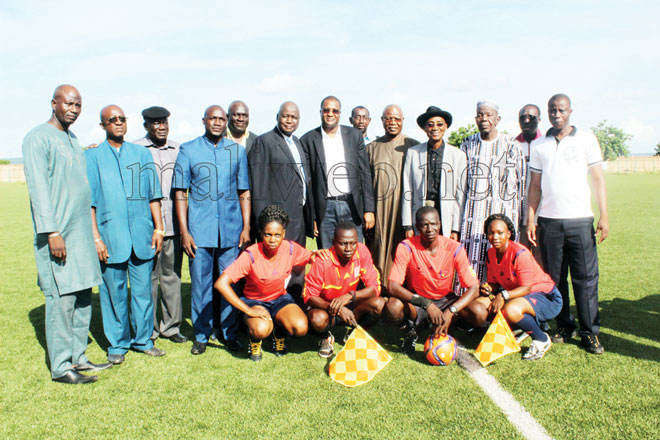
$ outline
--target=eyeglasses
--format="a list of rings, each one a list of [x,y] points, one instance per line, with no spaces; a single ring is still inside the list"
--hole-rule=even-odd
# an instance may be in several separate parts
[[[339,109],[335,109],[323,108],[322,111],[325,114],[334,114],[336,115],[340,114],[340,110]]]
[[[521,115],[519,118],[519,120],[524,121],[524,120],[528,120],[531,122],[537,120],[537,116],[533,115]]]
[[[114,116],[110,118],[105,121],[110,124],[115,124],[118,120],[120,123],[124,123],[127,121],[127,117],[123,116]]]
[[[367,116],[363,115],[358,115],[356,116],[352,116],[353,119],[357,121],[360,120],[367,120],[371,119]]]
[[[400,122],[404,119],[397,117],[384,117],[381,119],[385,122]]]
[[[436,128],[441,128],[445,127],[445,124],[443,123],[434,123],[430,122],[426,124],[426,128],[429,129],[429,130],[438,127]]]

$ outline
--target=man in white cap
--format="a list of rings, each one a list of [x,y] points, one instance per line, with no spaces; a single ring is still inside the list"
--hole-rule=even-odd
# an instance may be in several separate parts
[[[500,121],[498,105],[491,101],[479,101],[477,105],[475,119],[479,132],[467,138],[461,145],[461,149],[467,155],[467,193],[460,235],[460,239],[467,252],[468,258],[482,283],[486,280],[486,272],[485,259],[489,243],[483,231],[484,221],[492,213],[502,213],[512,220],[517,229],[515,239],[518,240],[518,234],[523,221],[527,165],[522,149],[513,137],[499,132],[496,127]]]

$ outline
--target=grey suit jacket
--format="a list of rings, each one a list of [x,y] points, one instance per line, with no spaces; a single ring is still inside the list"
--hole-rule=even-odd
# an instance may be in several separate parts
[[[466,193],[466,174],[467,159],[465,153],[449,144],[445,143],[442,167],[440,200],[441,220],[443,235],[449,237],[452,231],[460,231]],[[415,226],[414,218],[417,210],[424,205],[427,186],[427,142],[408,148],[404,164],[402,188],[402,226]]]

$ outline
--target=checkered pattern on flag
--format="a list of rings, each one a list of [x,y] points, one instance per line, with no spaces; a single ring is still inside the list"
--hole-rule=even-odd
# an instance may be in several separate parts
[[[502,315],[500,310],[496,316],[479,345],[475,351],[474,355],[484,367],[490,363],[503,356],[520,351],[521,349],[516,340],[508,324]]]
[[[345,346],[329,364],[329,376],[335,381],[347,387],[354,387],[365,383],[369,381],[392,360],[388,352],[384,349],[362,328],[359,325],[351,334],[346,342]]]

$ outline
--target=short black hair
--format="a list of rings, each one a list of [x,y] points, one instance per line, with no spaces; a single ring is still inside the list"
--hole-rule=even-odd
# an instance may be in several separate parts
[[[428,206],[421,206],[416,212],[415,216],[415,220],[416,224],[420,222],[421,221],[421,217],[429,213],[434,213],[439,216],[438,212],[434,207]]]
[[[321,101],[321,111],[323,108],[323,104],[328,100],[332,100],[336,101],[339,105],[340,109],[341,107],[341,102],[338,98],[333,95],[330,95],[326,97]]]
[[[549,106],[550,104],[550,103],[554,102],[560,99],[565,99],[568,101],[569,105],[570,108],[572,105],[570,98],[565,94],[561,93],[559,93],[554,95],[549,99],[548,104]]]
[[[367,114],[367,118],[368,116],[370,119],[370,114],[368,109],[364,106],[361,105],[354,107],[351,112],[351,117],[354,117],[356,109],[357,110],[362,109],[366,110]]]
[[[505,223],[508,229],[511,233],[514,238],[516,234],[516,230],[514,225],[512,221],[509,217],[504,214],[500,213],[490,215],[485,221],[484,224],[484,234],[488,236],[488,231],[491,223],[496,220],[499,220]]]
[[[519,116],[526,107],[532,107],[536,109],[540,117],[541,115],[541,110],[538,105],[530,103],[525,105],[520,109],[519,114]]]
[[[342,222],[341,222],[336,225],[333,237],[336,238],[340,230],[341,231],[355,230],[357,234],[357,226],[352,223],[348,221],[344,221]]]
[[[281,206],[277,205],[267,205],[261,212],[258,217],[257,221],[257,225],[260,232],[264,230],[266,225],[272,222],[276,222],[281,224],[284,229],[288,226],[289,218],[288,214]]]

